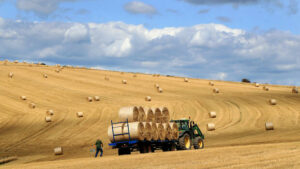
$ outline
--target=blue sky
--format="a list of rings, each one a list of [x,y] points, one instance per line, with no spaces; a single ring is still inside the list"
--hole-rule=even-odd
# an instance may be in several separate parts
[[[292,85],[300,85],[300,27],[299,0],[186,0],[140,1],[76,0],[0,0],[0,59],[36,61],[40,61],[52,64],[56,63],[78,65],[115,70],[168,74],[200,78],[238,81],[242,78],[248,78],[253,81]]]

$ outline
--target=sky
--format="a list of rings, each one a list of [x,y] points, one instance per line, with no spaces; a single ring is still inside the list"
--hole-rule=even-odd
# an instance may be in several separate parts
[[[156,73],[206,79],[234,81],[240,81],[243,77],[255,82],[290,85],[300,85],[300,19],[299,6],[300,0],[165,0],[161,1],[153,0],[136,1],[124,0],[21,0],[0,0],[0,60],[6,59],[33,62],[43,62],[49,64],[76,65],[101,69],[149,73]]]

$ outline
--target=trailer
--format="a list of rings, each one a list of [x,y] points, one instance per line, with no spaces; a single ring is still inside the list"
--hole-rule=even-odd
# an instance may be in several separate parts
[[[124,122],[117,122],[115,124],[112,120],[111,122],[113,137],[113,142],[108,145],[114,149],[118,149],[118,153],[119,155],[130,154],[135,151],[139,151],[140,153],[144,153],[155,152],[155,150],[171,151],[175,151],[176,149],[176,141],[178,140],[163,140],[149,141],[143,140],[145,141],[137,140],[132,140],[130,137],[129,125],[128,120]],[[121,126],[115,126],[117,127],[113,126],[117,124],[122,124],[122,123],[126,126],[128,130],[125,132],[121,134],[115,134],[113,129]],[[128,135],[128,141],[118,141],[120,142],[115,141],[115,136],[119,136],[117,135]]]

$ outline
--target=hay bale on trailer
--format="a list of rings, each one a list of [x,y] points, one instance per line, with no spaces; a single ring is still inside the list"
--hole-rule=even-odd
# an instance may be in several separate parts
[[[151,101],[152,100],[150,96],[146,96],[145,99],[145,101]]]
[[[157,140],[159,139],[158,130],[157,123],[153,122],[150,122],[150,124],[152,128],[152,140],[156,141]]]
[[[144,110],[146,117],[146,122],[154,122],[155,117],[154,119],[154,113],[152,109],[147,107],[145,107]]]
[[[209,84],[210,86],[214,86],[214,82],[210,81]]]
[[[34,103],[30,103],[29,106],[29,107],[33,109],[37,107],[36,106]]]
[[[157,87],[158,92],[161,93],[163,92],[163,89],[159,87],[158,89]]]
[[[54,111],[51,109],[50,109],[46,111],[46,114],[51,115],[51,116],[54,115]]]
[[[121,123],[117,124],[112,125],[114,126],[113,131],[114,129],[114,135],[117,135],[113,138],[112,129],[112,127],[111,124],[108,128],[108,136],[110,141],[113,142],[115,138],[115,142],[116,141],[121,141],[125,140],[124,135],[118,135],[119,134],[128,133],[128,129],[127,131],[124,131],[124,127],[125,123]]]
[[[209,117],[212,118],[216,118],[216,112],[212,111],[210,112],[209,113]]]
[[[155,108],[154,110],[154,114],[155,122],[157,123],[161,123],[162,121],[162,113],[160,108]]]
[[[79,118],[83,117],[83,112],[77,112],[77,117]]]
[[[122,80],[123,85],[124,84],[127,84],[127,80]]]
[[[269,102],[271,105],[276,105],[277,103],[276,99],[270,99]]]
[[[134,139],[143,141],[145,139],[144,135],[145,130],[144,126],[142,122],[132,122],[130,123],[129,123],[130,139],[134,140]],[[129,132],[128,131],[128,126],[126,125],[124,125],[123,132],[125,133]],[[129,136],[126,134],[124,136],[124,140],[129,140]]]
[[[152,134],[153,130],[152,132],[152,127],[150,123],[148,122],[143,122],[144,128],[144,134],[143,132],[145,140],[147,141],[151,141],[152,139]]]
[[[299,93],[298,88],[294,87],[292,89],[292,93]]]
[[[213,123],[208,123],[207,126],[207,131],[211,131],[215,130],[215,124]]]
[[[189,82],[188,78],[184,78],[184,82]]]
[[[27,100],[27,97],[25,96],[20,96],[20,99],[23,100]]]
[[[94,96],[94,101],[100,101],[100,97],[98,96]]]
[[[63,148],[61,147],[58,147],[54,148],[54,155],[63,155]]]
[[[90,102],[94,101],[93,100],[93,98],[89,96],[88,98],[87,96],[87,101]]]
[[[172,135],[173,139],[178,139],[179,135],[179,131],[177,123],[171,122],[170,124],[172,131]]]
[[[169,111],[167,107],[160,107],[161,113],[161,122],[164,123],[168,123],[170,120],[170,115]]]
[[[129,122],[137,122],[139,119],[139,111],[137,107],[135,106],[131,106],[133,107],[124,107],[120,108],[119,113],[118,111],[119,119],[119,120],[124,122],[125,121],[128,119]]]
[[[51,116],[46,116],[45,119],[46,122],[51,122],[52,121]]]
[[[214,88],[213,91],[213,93],[219,93],[219,89],[218,88]]]
[[[9,78],[13,78],[14,74],[13,72],[10,72],[8,75]]]
[[[162,123],[158,123],[157,125],[158,133],[158,140],[165,140],[166,135],[166,131],[164,129],[164,125],[163,127]]]
[[[139,122],[143,122],[146,121],[146,116],[144,108],[141,106],[139,106],[138,109],[139,112],[138,119]]]
[[[272,122],[266,122],[265,125],[265,129],[268,130],[274,130],[274,127]]]
[[[172,140],[173,138],[173,133],[171,127],[169,123],[162,123],[163,126],[165,131],[165,139],[168,140]]]

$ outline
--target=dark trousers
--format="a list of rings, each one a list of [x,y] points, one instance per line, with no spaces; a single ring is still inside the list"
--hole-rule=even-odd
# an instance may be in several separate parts
[[[96,152],[95,156],[96,158],[100,150],[101,153],[100,156],[101,158],[103,154],[103,149],[101,148],[96,148]]]

